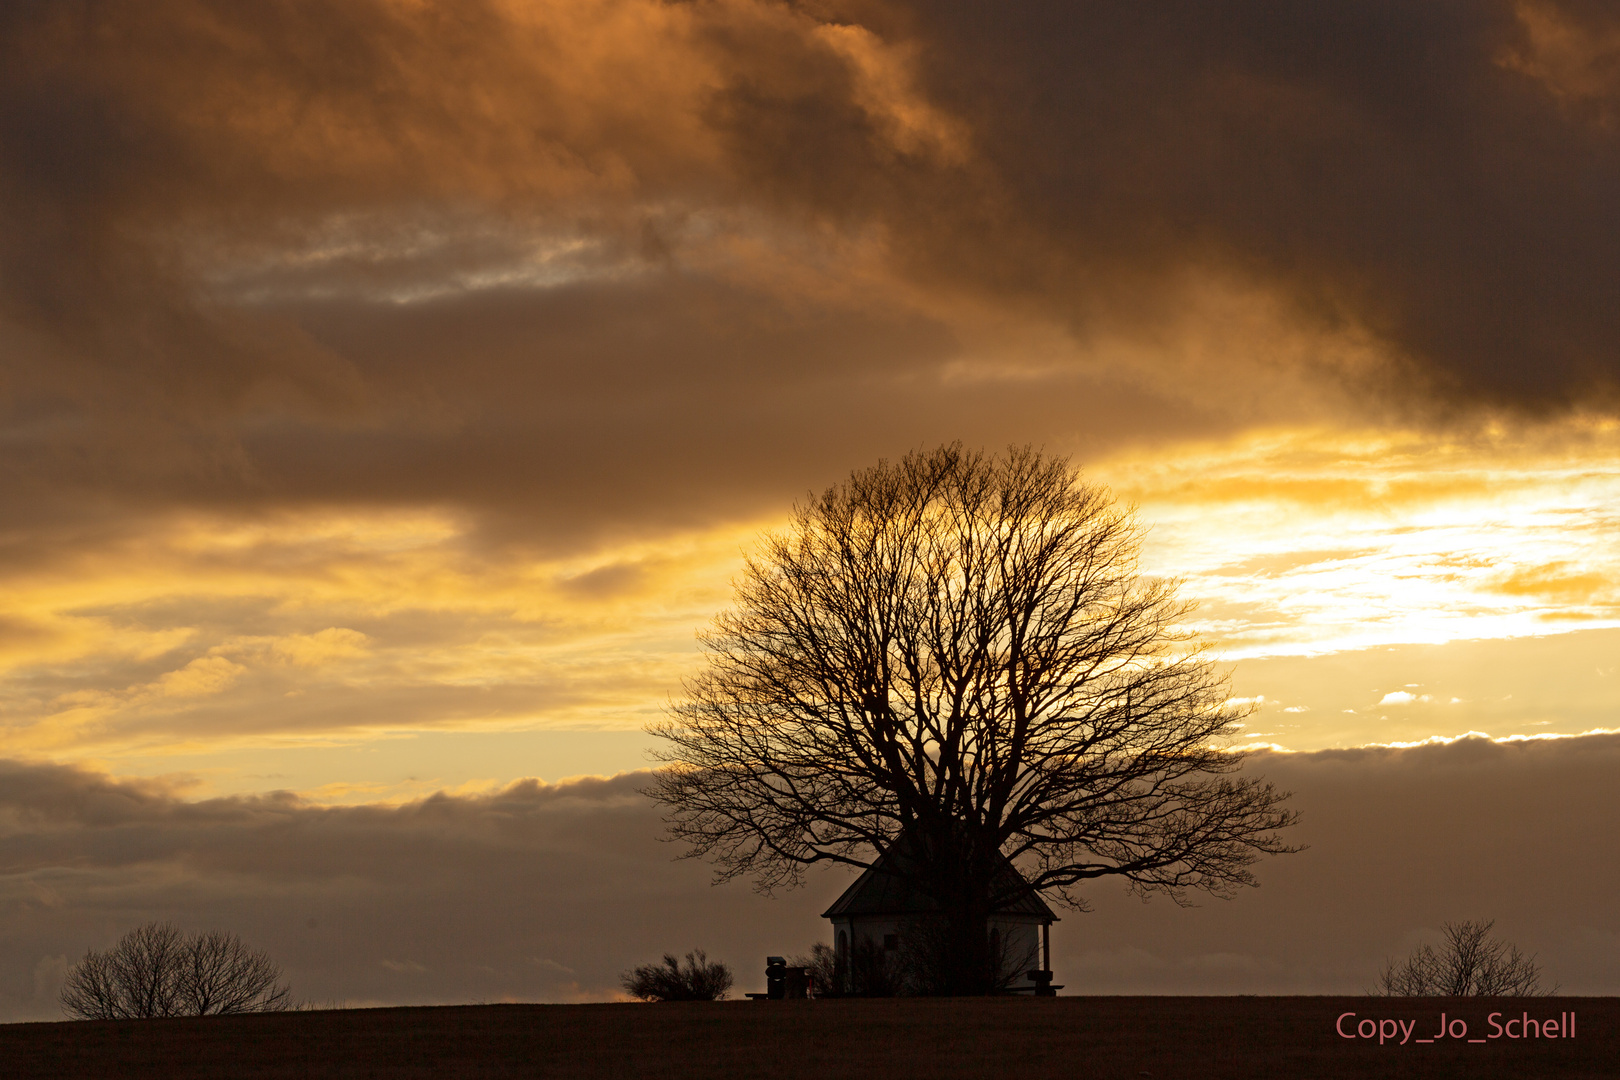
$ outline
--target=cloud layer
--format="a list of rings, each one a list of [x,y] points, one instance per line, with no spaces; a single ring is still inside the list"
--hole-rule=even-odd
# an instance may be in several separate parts
[[[666,952],[701,947],[734,965],[741,990],[759,989],[764,954],[802,951],[826,934],[819,912],[847,884],[847,874],[814,875],[806,889],[766,900],[738,884],[711,888],[704,865],[672,861],[653,808],[637,791],[645,773],[548,785],[525,781],[483,796],[437,796],[403,806],[320,807],[284,795],[187,802],[158,784],[122,781],[71,768],[11,763],[0,785],[0,1009],[6,1019],[51,1016],[62,970],[88,947],[104,947],[129,927],[154,917],[233,930],[273,953],[306,999],[371,1003],[602,999],[616,993],[618,972]],[[1496,918],[1499,932],[1540,957],[1549,975],[1572,994],[1613,994],[1620,988],[1620,930],[1611,901],[1620,880],[1606,853],[1620,840],[1620,806],[1610,781],[1620,761],[1620,735],[1505,743],[1471,739],[1414,748],[1257,755],[1249,767],[1294,792],[1307,851],[1261,865],[1261,889],[1187,910],[1159,900],[1144,906],[1105,883],[1092,888],[1096,912],[1066,914],[1054,933],[1054,965],[1072,992],[1357,993],[1370,983],[1386,956],[1403,954],[1449,919]]]
[[[1027,5],[989,20],[975,5],[518,2],[165,2],[148,5],[13,3],[3,17],[0,302],[16,502],[63,540],[130,506],[447,503],[522,518],[521,537],[592,534],[632,522],[706,521],[881,453],[954,434],[989,443],[1074,437],[1090,448],[1351,407],[1332,385],[1380,386],[1386,407],[1486,405],[1536,412],[1605,400],[1615,381],[1616,172],[1612,18],[1601,5],[1462,2],[1277,12],[1272,5]]]
[[[1616,271],[1615,134],[1615,14],[1605,4],[1459,1],[1415,7],[1398,3],[1278,8],[1268,4],[1088,5],[1036,4],[991,17],[975,5],[930,5],[915,22],[930,43],[929,87],[970,123],[1011,219],[1048,259],[1018,259],[1031,290],[1072,296],[1080,319],[1098,295],[1122,307],[1121,292],[1165,299],[1162,282],[1194,268],[1254,278],[1286,295],[1300,319],[1357,327],[1382,343],[1416,385],[1436,393],[1535,409],[1570,402],[1616,375],[1614,312],[1603,285]]]

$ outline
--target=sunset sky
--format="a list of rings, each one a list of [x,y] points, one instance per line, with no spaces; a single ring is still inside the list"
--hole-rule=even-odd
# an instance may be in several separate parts
[[[703,944],[707,918],[730,904],[734,966],[809,946],[836,882],[773,901],[706,886],[705,867],[670,863],[632,776],[648,765],[645,733],[699,661],[695,635],[727,602],[742,555],[805,497],[882,458],[955,440],[990,449],[1029,443],[1069,457],[1149,525],[1143,571],[1182,580],[1194,627],[1230,666],[1258,767],[1298,790],[1310,852],[1260,866],[1269,908],[1108,908],[1060,923],[1071,990],[1352,991],[1443,920],[1494,916],[1575,992],[1620,992],[1614,839],[1620,834],[1620,357],[1620,15],[1603,0],[984,4],[895,0],[23,0],[0,6],[0,998],[0,1019],[51,1016],[64,965],[148,917],[233,928],[278,952],[304,996],[357,1002],[608,999],[628,964]],[[1438,844],[1460,860],[1480,833],[1530,827],[1554,848],[1505,875],[1495,847],[1426,885],[1387,888],[1351,938],[1318,925],[1345,887],[1322,868],[1365,820],[1455,831]],[[529,941],[522,972],[497,971],[498,935],[608,911],[600,956]],[[1410,837],[1366,857],[1388,882],[1432,873]],[[489,935],[448,945],[431,931],[483,902]]]

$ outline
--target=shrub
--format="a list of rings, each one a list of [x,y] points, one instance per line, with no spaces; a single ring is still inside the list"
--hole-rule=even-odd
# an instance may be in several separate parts
[[[907,992],[907,965],[903,956],[884,951],[881,945],[867,938],[859,938],[850,949],[847,957],[840,957],[836,949],[825,943],[814,943],[809,954],[793,958],[791,966],[807,969],[813,981],[816,997],[893,997]]]
[[[814,987],[814,994],[818,997],[841,997],[847,995],[847,973],[839,960],[835,949],[825,943],[818,942],[812,945],[810,953],[792,958],[790,966],[802,968],[808,971]]]
[[[844,957],[826,943],[814,943],[809,954],[795,957],[792,964],[810,970],[819,997],[862,997],[935,996],[952,992],[951,971],[954,960],[951,940],[938,920],[916,918],[903,921],[899,928],[899,948],[889,952],[873,937],[859,936]],[[1025,980],[1029,971],[1038,965],[1039,957],[1035,950],[1014,950],[995,937],[988,957],[990,968],[987,985],[992,993],[1004,993]]]
[[[726,964],[708,961],[703,949],[688,953],[683,964],[672,954],[665,954],[662,964],[644,965],[622,975],[622,985],[627,992],[638,999],[650,1001],[704,1001],[725,999],[733,981],[733,976]]]

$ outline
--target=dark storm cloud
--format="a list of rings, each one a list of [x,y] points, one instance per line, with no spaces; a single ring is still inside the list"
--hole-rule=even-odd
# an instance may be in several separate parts
[[[432,798],[403,806],[317,807],[284,795],[185,802],[174,789],[66,768],[12,763],[0,778],[0,992],[6,1017],[49,1016],[63,965],[147,918],[233,929],[269,949],[285,964],[299,994],[319,1000],[418,1002],[608,996],[620,970],[670,949],[705,948],[739,968],[739,989],[756,989],[763,954],[800,951],[825,935],[818,913],[843,888],[848,876],[813,877],[806,889],[765,900],[737,884],[711,889],[704,865],[670,861],[654,808],[636,793],[646,774],[543,785],[529,780],[485,796]],[[1539,955],[1549,975],[1571,993],[1614,993],[1620,985],[1620,925],[1612,905],[1620,872],[1609,854],[1620,842],[1620,804],[1611,782],[1620,761],[1620,735],[1500,744],[1477,739],[1421,747],[1256,755],[1249,767],[1295,792],[1306,851],[1260,864],[1261,889],[1189,909],[1125,899],[1114,884],[1094,886],[1092,914],[1067,913],[1054,932],[1054,964],[1071,992],[1358,992],[1371,982],[1386,956],[1402,954],[1448,919],[1496,918],[1500,933]]]
[[[1610,296],[1620,263],[1620,150],[1614,118],[1620,83],[1613,75],[1620,18],[1611,4],[1517,4],[1472,0],[1414,4],[1392,1],[1359,4],[1037,3],[995,7],[945,2],[920,5],[907,26],[927,42],[928,88],[950,110],[971,119],[976,146],[992,176],[1007,230],[955,213],[956,231],[919,231],[919,259],[937,259],[959,244],[976,255],[947,265],[977,269],[989,285],[1067,306],[1079,326],[1137,301],[1143,318],[1162,317],[1160,281],[1196,263],[1264,279],[1293,300],[1303,320],[1361,324],[1386,341],[1440,394],[1534,409],[1576,401],[1620,374],[1620,312]],[[1569,85],[1587,67],[1609,75]]]
[[[562,286],[539,297],[515,290],[423,302],[404,311],[375,305],[305,302],[296,317],[376,381],[415,388],[434,403],[431,423],[407,418],[392,433],[304,424],[266,425],[243,439],[268,486],[334,502],[422,498],[469,503],[486,511],[493,535],[554,537],[652,522],[664,527],[698,527],[719,516],[744,515],[825,482],[830,460],[840,472],[891,450],[969,428],[1005,444],[1035,428],[1054,433],[1073,421],[1077,394],[1106,395],[1114,409],[1088,421],[1085,445],[1097,447],[1133,439],[1149,414],[1190,434],[1220,429],[1221,422],[1131,388],[1071,377],[1056,377],[1039,396],[1021,382],[949,385],[934,373],[956,350],[945,326],[905,312],[808,308],[745,286],[663,279],[603,287]]]
[[[1187,322],[1188,291],[1205,278],[1280,298],[1280,320],[1311,335],[1373,341],[1431,399],[1549,409],[1605,392],[1617,373],[1616,100],[1613,16],[1604,5],[1414,4],[876,4],[440,3],[172,0],[140,5],[34,0],[0,12],[0,331],[11,508],[63,550],[105,542],[110,520],[161,507],[429,501],[475,507],[511,535],[574,535],[751,512],[879,454],[961,435],[982,443],[1074,438],[1082,451],[1165,434],[1215,434],[1246,422],[1236,394],[1202,404],[1147,389],[1164,336],[1226,332]],[[964,326],[1056,319],[1085,347],[1133,336],[1144,345],[1113,377],[1052,368],[1033,382],[952,382],[940,373],[979,350]],[[1275,340],[1241,333],[1206,364],[1233,364],[1232,385],[1267,382]],[[1281,362],[1341,378],[1344,364],[1304,348]],[[14,533],[13,561],[39,550],[40,534]]]
[[[881,372],[874,393],[846,377],[866,364],[897,378],[949,348],[949,332],[924,317],[835,303],[830,307],[673,268],[670,249],[681,229],[714,232],[691,215],[752,213],[707,117],[714,82],[767,76],[800,88],[849,85],[847,64],[811,35],[815,22],[772,6],[406,4],[216,3],[176,0],[139,8],[89,2],[12,4],[4,13],[0,175],[0,347],[8,361],[6,459],[12,512],[35,530],[11,534],[11,561],[110,542],[145,509],[203,505],[216,510],[293,503],[454,503],[486,510],[513,502],[537,531],[592,532],[595,518],[667,518],[720,483],[767,430],[814,429],[823,448],[869,415],[835,415],[853,397],[902,398]],[[537,284],[489,290],[488,279],[532,259],[532,246],[575,241],[585,246]]]

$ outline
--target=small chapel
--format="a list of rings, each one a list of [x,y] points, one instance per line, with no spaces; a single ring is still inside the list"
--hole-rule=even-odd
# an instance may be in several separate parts
[[[822,915],[832,923],[835,950],[841,964],[847,968],[853,951],[864,947],[895,955],[904,946],[902,935],[911,927],[939,912],[939,905],[916,886],[917,871],[903,841],[872,863]],[[993,890],[1002,898],[989,917],[990,948],[1009,972],[1020,973],[1007,990],[1050,997],[1058,987],[1051,986],[1050,951],[1050,926],[1058,917],[1008,860],[1003,858]]]

